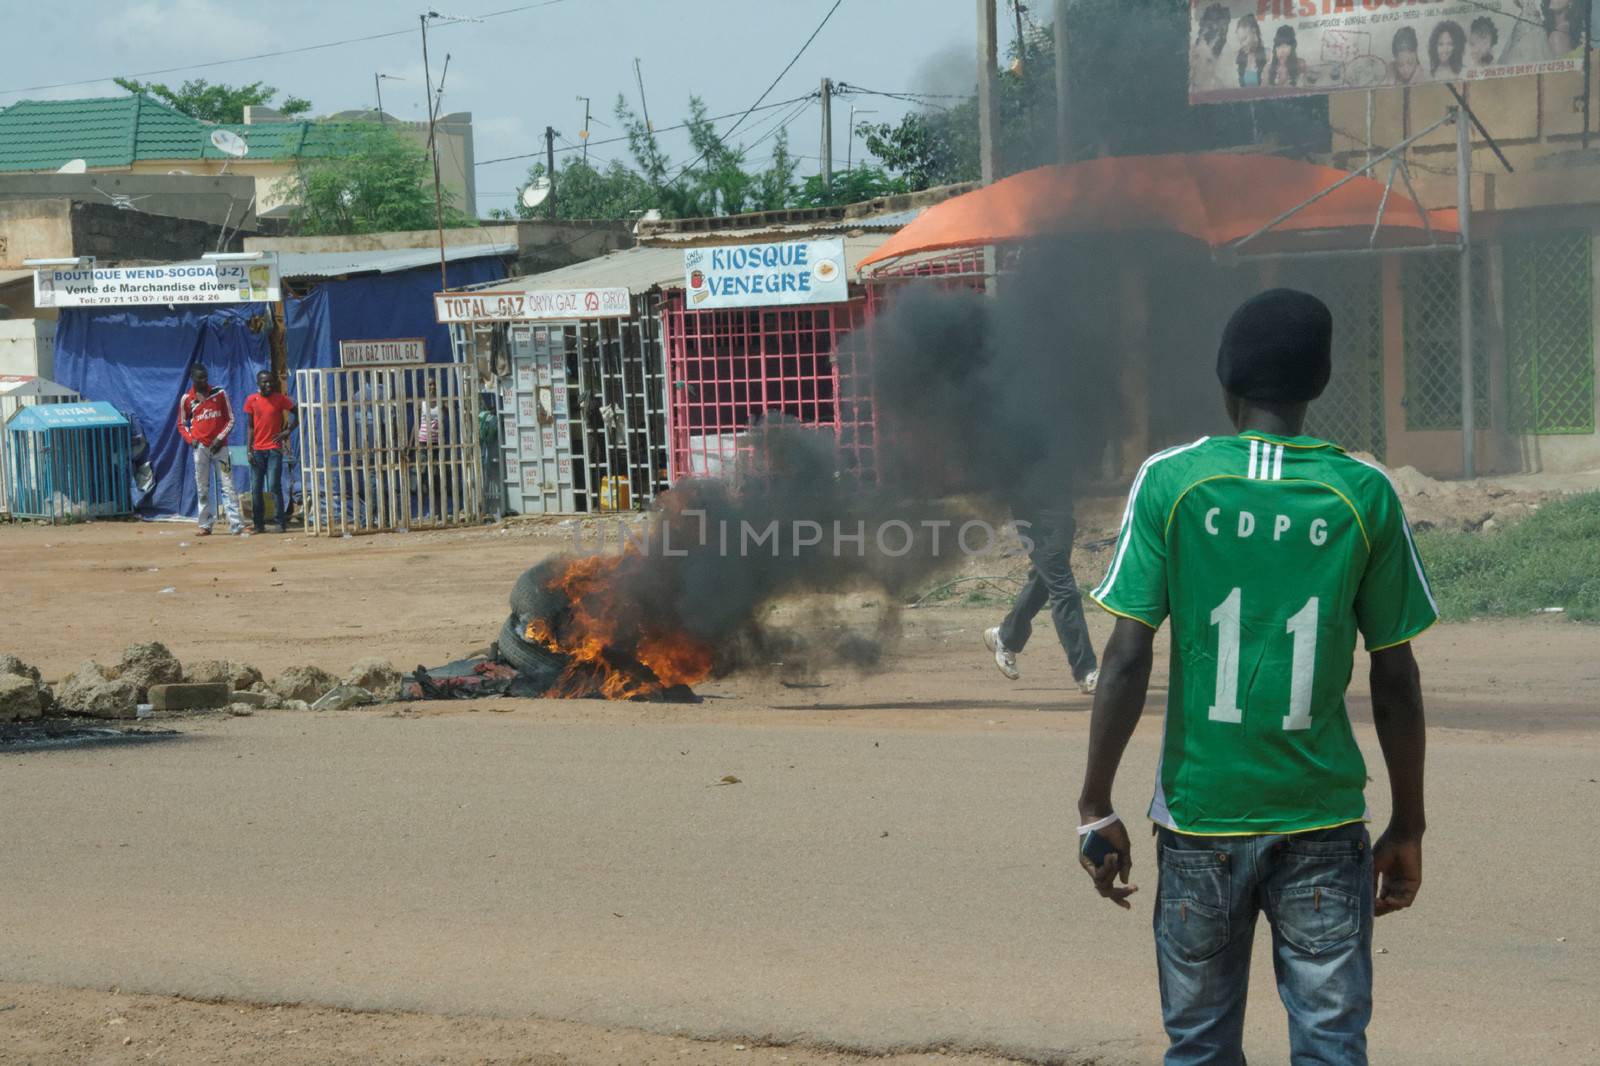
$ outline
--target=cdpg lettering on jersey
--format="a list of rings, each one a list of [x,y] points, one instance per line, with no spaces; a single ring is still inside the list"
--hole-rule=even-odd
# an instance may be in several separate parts
[[[1249,539],[1255,535],[1257,524],[1256,516],[1250,511],[1240,511],[1237,515],[1237,522],[1234,528],[1238,539]],[[1309,523],[1307,534],[1310,543],[1316,546],[1323,546],[1328,538],[1328,523],[1326,519],[1316,518]],[[1272,541],[1280,541],[1293,530],[1293,521],[1289,516],[1280,513],[1274,516],[1272,523]],[[1222,507],[1213,507],[1207,511],[1204,517],[1204,525],[1207,533],[1213,536],[1223,535],[1218,520],[1222,514]]]

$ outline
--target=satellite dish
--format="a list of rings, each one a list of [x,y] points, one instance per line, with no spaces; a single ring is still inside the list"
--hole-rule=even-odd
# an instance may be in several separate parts
[[[524,188],[520,194],[520,201],[524,207],[531,209],[537,207],[547,199],[551,191],[552,184],[548,176],[540,176]]]
[[[219,128],[212,131],[209,139],[213,147],[227,155],[237,158],[242,158],[248,154],[248,146],[244,139],[237,134],[229,130]]]
[[[87,165],[86,160],[80,158],[69,161],[60,167],[57,172],[63,174],[84,174],[87,170]]]

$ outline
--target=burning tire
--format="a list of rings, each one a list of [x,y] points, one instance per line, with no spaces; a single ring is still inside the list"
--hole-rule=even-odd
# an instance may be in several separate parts
[[[560,657],[546,649],[529,643],[522,638],[522,630],[518,614],[513,613],[504,624],[496,643],[501,659],[516,669],[528,679],[547,688],[555,683],[562,675],[566,662]]]

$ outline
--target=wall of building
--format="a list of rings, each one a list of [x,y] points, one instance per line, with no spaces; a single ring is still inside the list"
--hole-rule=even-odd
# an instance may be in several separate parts
[[[72,251],[67,254],[94,256],[100,263],[145,262],[165,262],[198,259],[207,252],[239,251],[243,241],[230,230],[232,239],[223,243],[221,228],[208,222],[164,217],[93,203],[73,203],[71,207]]]
[[[515,245],[518,259],[510,267],[512,276],[540,273],[634,246],[632,227],[627,221],[557,221],[526,221],[444,230],[444,243],[450,247],[489,244]],[[440,238],[437,230],[426,230],[316,237],[279,237],[251,236],[244,239],[244,249],[287,252],[330,252],[436,248]]]
[[[1483,81],[1466,86],[1467,100],[1514,168],[1509,173],[1486,141],[1474,132],[1471,189],[1474,242],[1485,245],[1490,274],[1488,328],[1490,425],[1478,430],[1477,463],[1480,473],[1559,472],[1600,467],[1600,433],[1523,435],[1510,430],[1502,248],[1505,238],[1540,230],[1585,230],[1594,234],[1593,267],[1597,288],[1591,307],[1595,336],[1600,339],[1600,78],[1593,78],[1588,90],[1591,149],[1583,149],[1585,87],[1582,72]],[[1403,265],[1393,257],[1385,264],[1384,307],[1385,419],[1389,465],[1412,465],[1435,477],[1460,477],[1463,465],[1461,430],[1411,430],[1407,428]],[[1447,86],[1435,85],[1408,90],[1390,89],[1370,93],[1373,143],[1380,151],[1429,126],[1454,103]],[[1430,208],[1456,205],[1456,127],[1447,124],[1418,142],[1408,157],[1420,198]],[[1369,93],[1334,93],[1329,101],[1336,165],[1353,168],[1365,161]],[[1388,169],[1380,167],[1374,176],[1386,179]]]
[[[27,258],[62,258],[74,255],[69,199],[0,202],[0,269],[22,269]]]
[[[455,207],[472,217],[477,217],[474,144],[471,112],[455,112],[439,117],[435,125],[435,137],[439,146],[440,182]],[[426,149],[429,142],[428,123],[410,122],[371,110],[338,112],[327,117],[327,121],[366,122],[383,121],[420,149]],[[292,173],[295,168],[292,161],[270,175],[263,169],[257,189],[268,209],[284,204],[285,196],[270,187],[285,173]],[[299,120],[286,117],[274,109],[263,107],[246,107],[245,124],[250,125]],[[249,165],[248,157],[241,162]]]
[[[105,171],[86,174],[0,174],[0,202],[19,200],[62,199],[110,205],[118,198],[127,197],[135,210],[148,214],[205,221],[219,226],[225,221],[232,227],[254,228],[255,210],[249,203],[256,187],[253,178],[231,173],[225,176],[173,175],[164,170],[158,173],[119,171]]]
[[[21,375],[51,378],[53,370],[53,349],[55,322],[32,319],[0,319],[0,375]]]
[[[1468,102],[1519,174],[1532,170],[1541,158],[1574,149],[1582,145],[1584,81],[1581,71],[1557,74],[1498,79],[1469,84],[1465,90]],[[1454,102],[1447,85],[1431,85],[1412,89],[1385,89],[1372,91],[1373,141],[1380,151],[1433,124]],[[1366,123],[1369,93],[1341,91],[1328,97],[1335,166],[1359,165],[1366,153]],[[1446,169],[1453,183],[1456,136],[1454,126],[1447,124],[1417,143],[1413,157],[1426,176],[1427,168]],[[1474,134],[1474,168],[1477,173],[1495,175],[1501,167],[1486,141]],[[1600,145],[1600,78],[1592,78],[1589,92],[1591,143]],[[1449,185],[1449,202],[1454,200],[1454,184]]]

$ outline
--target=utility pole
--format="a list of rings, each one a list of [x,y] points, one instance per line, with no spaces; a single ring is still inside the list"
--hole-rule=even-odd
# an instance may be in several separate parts
[[[1019,77],[1024,74],[1026,63],[1026,45],[1023,28],[1023,3],[1019,0],[1012,0],[1015,16],[1015,27],[1017,54],[1014,70]]]
[[[547,126],[545,131],[547,163],[547,173],[550,183],[550,191],[546,204],[547,210],[547,218],[554,220],[555,216],[557,194],[555,178],[554,143],[556,132],[551,126]]]
[[[999,106],[997,76],[997,32],[995,0],[976,0],[979,28],[978,51],[978,94],[980,137],[981,182],[986,185],[995,181],[999,171],[997,143],[999,129]]]
[[[1058,160],[1061,164],[1071,163],[1075,159],[1069,83],[1068,42],[1067,16],[1069,0],[1054,0],[1054,43],[1056,70],[1056,85]]]
[[[381,100],[381,82],[379,73],[375,71],[374,78],[375,92],[376,96],[378,117],[381,125],[385,123],[384,117],[383,106]]]
[[[591,101],[589,97],[579,95],[577,99],[585,103],[584,123],[579,137],[582,144],[582,156],[583,162],[587,167],[587,153],[591,112]]]
[[[1461,421],[1463,437],[1463,478],[1469,480],[1476,478],[1476,434],[1473,293],[1473,270],[1470,235],[1472,206],[1471,195],[1471,133],[1466,105],[1462,104],[1455,109],[1457,130],[1458,206],[1460,243],[1459,287],[1461,373]]]
[[[820,99],[821,103],[821,166],[824,189],[831,193],[832,187],[832,145],[831,106],[832,84],[829,78],[824,77],[821,81]]]
[[[650,121],[646,96],[642,76],[641,61],[637,56],[634,61],[636,80],[640,94],[642,112],[647,132],[653,133],[653,126]]]
[[[436,141],[436,116],[428,54],[426,30],[430,14],[419,15],[420,21],[425,74],[425,85],[428,114],[428,150],[432,160],[437,225],[440,259],[441,289],[446,292],[449,287],[448,283],[445,246],[442,217],[442,198],[439,157]]]

